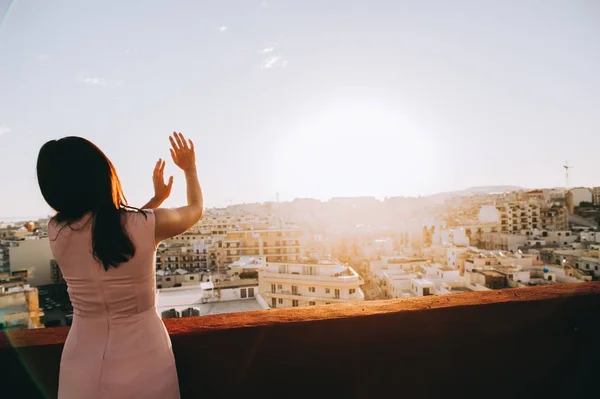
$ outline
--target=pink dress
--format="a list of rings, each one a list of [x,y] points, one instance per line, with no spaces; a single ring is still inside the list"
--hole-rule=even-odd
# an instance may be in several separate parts
[[[155,306],[155,218],[153,212],[147,211],[147,219],[139,212],[127,212],[124,224],[137,252],[129,261],[107,271],[92,256],[91,223],[79,222],[73,229],[50,224],[49,235],[52,252],[65,278],[73,308],[73,322],[64,346],[60,367],[58,399],[124,398],[167,399],[180,397],[175,363],[170,338]]]

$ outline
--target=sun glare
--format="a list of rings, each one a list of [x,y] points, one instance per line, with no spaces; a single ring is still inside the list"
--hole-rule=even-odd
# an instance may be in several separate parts
[[[323,198],[346,195],[360,195],[383,196],[390,193],[403,194],[417,193],[427,189],[426,184],[436,168],[435,145],[425,130],[419,126],[412,116],[400,109],[376,101],[342,101],[296,120],[294,125],[282,133],[273,162],[273,183],[289,197],[302,196],[302,192],[319,192]]]

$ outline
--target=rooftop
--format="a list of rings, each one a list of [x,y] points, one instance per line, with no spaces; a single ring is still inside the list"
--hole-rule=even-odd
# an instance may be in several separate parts
[[[199,287],[188,288],[187,286],[181,288],[159,290],[156,301],[157,305],[157,311],[160,315],[164,311],[174,309],[181,311],[190,307],[196,308],[200,311],[200,315],[230,313],[263,309],[255,298],[223,301],[216,301],[213,297],[212,302],[202,303],[206,292]],[[210,283],[202,283],[205,285]],[[256,286],[256,279],[254,281]]]
[[[426,279],[417,278],[412,280],[413,283],[420,286],[430,286],[434,284],[430,281]]]

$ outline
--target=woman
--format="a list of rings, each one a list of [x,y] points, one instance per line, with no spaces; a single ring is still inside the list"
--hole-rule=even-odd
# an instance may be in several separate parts
[[[170,194],[173,178],[165,185],[163,177],[165,162],[159,159],[154,170],[155,196],[140,210],[128,207],[116,171],[109,160],[98,147],[83,138],[71,137],[50,141],[41,148],[37,164],[38,181],[45,200],[56,212],[48,227],[51,249],[67,283],[74,314],[72,325],[63,350],[60,368],[58,397],[62,399],[75,398],[179,398],[178,379],[169,336],[155,308],[155,253],[158,243],[165,239],[182,233],[194,225],[203,215],[203,198],[196,171],[194,144],[180,133],[174,133],[170,138],[172,160],[184,171],[187,185],[187,205],[176,209],[156,209]]]

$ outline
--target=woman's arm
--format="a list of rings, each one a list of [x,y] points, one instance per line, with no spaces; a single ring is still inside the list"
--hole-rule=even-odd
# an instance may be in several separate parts
[[[184,171],[186,179],[187,191],[187,205],[182,207],[171,209],[158,208],[154,211],[156,220],[155,235],[156,242],[158,243],[168,238],[181,234],[190,228],[204,215],[203,194],[199,183],[196,166],[194,146],[192,141],[187,142],[181,133],[174,133],[172,137],[169,137],[172,147],[170,150],[174,163]]]

